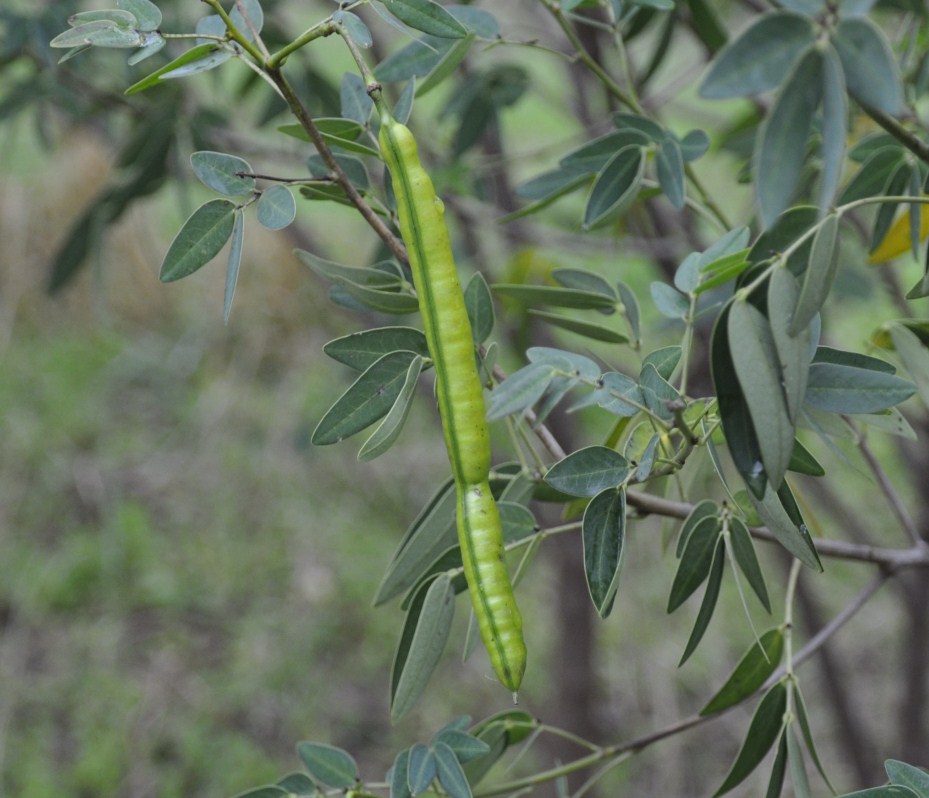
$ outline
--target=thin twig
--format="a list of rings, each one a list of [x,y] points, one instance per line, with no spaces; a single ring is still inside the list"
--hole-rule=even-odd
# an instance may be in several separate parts
[[[906,508],[900,496],[888,478],[885,471],[871,449],[866,437],[861,436],[858,441],[858,447],[868,466],[881,489],[892,511],[900,524],[915,546],[925,545],[913,520]]]

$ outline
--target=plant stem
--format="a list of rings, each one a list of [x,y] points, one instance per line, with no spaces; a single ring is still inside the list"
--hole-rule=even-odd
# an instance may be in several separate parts
[[[897,119],[865,104],[859,102],[862,108],[871,118],[887,132],[895,138],[922,161],[929,164],[929,144],[921,140],[913,133],[901,125]]]
[[[266,68],[272,70],[280,68],[291,54],[316,39],[326,37],[337,32],[338,27],[330,18],[310,28],[300,36],[273,54],[269,56],[266,62]]]
[[[920,547],[925,545],[913,520],[909,514],[900,496],[889,479],[885,471],[871,449],[866,437],[862,434],[858,441],[858,447],[864,459],[881,489],[893,513],[913,544]]]

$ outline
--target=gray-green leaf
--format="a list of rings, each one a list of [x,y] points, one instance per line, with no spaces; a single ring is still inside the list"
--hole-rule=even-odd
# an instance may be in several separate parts
[[[839,21],[832,35],[832,42],[840,57],[848,90],[858,100],[866,105],[888,114],[898,114],[903,106],[902,81],[898,64],[884,33],[868,17],[849,17]]]
[[[614,450],[603,446],[591,446],[573,452],[550,468],[544,478],[546,483],[567,494],[580,497],[593,497],[605,489],[618,487],[629,475],[630,467],[625,458]]]
[[[463,38],[468,35],[468,30],[451,14],[444,8],[432,0],[381,0],[385,7],[396,17],[414,29],[437,37],[454,39]]]
[[[618,585],[624,550],[626,522],[625,512],[626,506],[625,489],[608,488],[595,496],[588,505],[584,513],[582,525],[585,572],[589,593],[601,618],[606,618],[612,609]]]
[[[347,788],[353,786],[358,780],[358,770],[355,761],[349,753],[340,748],[326,744],[307,742],[300,742],[297,747],[298,754],[312,777],[322,785],[334,788]]]
[[[257,219],[266,228],[272,230],[284,229],[294,221],[296,214],[296,203],[292,193],[286,186],[278,184],[271,186],[263,191],[257,203]]]
[[[232,235],[234,224],[235,204],[228,200],[216,199],[204,204],[193,213],[184,224],[171,244],[162,264],[159,279],[163,282],[169,282],[183,278],[195,272],[215,257]]]

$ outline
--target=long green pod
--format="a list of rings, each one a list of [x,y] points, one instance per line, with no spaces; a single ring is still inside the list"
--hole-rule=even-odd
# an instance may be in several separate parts
[[[444,217],[444,208],[433,187],[432,181],[419,159],[415,139],[408,128],[385,114],[382,118],[379,139],[383,157],[391,175],[397,205],[400,230],[406,244],[425,331],[436,374],[436,391],[443,431],[457,491],[457,526],[464,570],[482,638],[500,682],[516,693],[525,670],[526,650],[522,634],[522,622],[505,562],[500,514],[489,488],[490,447],[482,385],[478,374],[470,326]]]

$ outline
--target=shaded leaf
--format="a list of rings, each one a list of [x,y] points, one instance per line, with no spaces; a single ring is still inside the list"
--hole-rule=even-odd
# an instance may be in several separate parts
[[[244,240],[244,212],[240,209],[236,209],[227,266],[224,296],[224,323],[228,323],[236,287],[241,263]]]
[[[358,459],[362,461],[368,461],[377,457],[387,451],[394,443],[402,430],[411,406],[413,396],[424,362],[422,357],[416,356],[410,363],[402,386],[392,407],[374,432],[362,446],[358,454]]]
[[[794,704],[799,725],[807,748],[821,777],[834,796],[836,793],[826,774],[823,766],[816,749],[814,739],[809,722],[808,715],[802,694],[798,685],[794,687]]]
[[[828,215],[823,221],[814,238],[808,265],[804,273],[802,286],[793,316],[788,327],[788,334],[795,336],[805,330],[826,301],[832,286],[838,265],[838,239],[839,217],[834,213]]]
[[[410,748],[408,771],[409,789],[414,796],[423,792],[430,787],[437,774],[437,767],[434,752],[432,748],[421,743],[417,743]]]
[[[821,126],[822,148],[822,168],[820,182],[818,205],[820,212],[825,212],[833,205],[845,162],[846,143],[848,122],[848,106],[845,80],[840,59],[834,48],[827,45],[822,51],[822,122]]]
[[[767,302],[769,324],[779,360],[782,386],[790,422],[795,425],[805,396],[811,357],[811,333],[808,325],[791,335],[790,327],[801,293],[801,286],[786,267],[782,266],[774,269],[769,281]],[[795,446],[792,435],[789,444],[788,466]]]
[[[323,346],[323,350],[329,357],[362,372],[382,356],[390,352],[401,350],[411,351],[425,358],[430,357],[425,335],[421,330],[409,327],[392,326],[364,330],[330,341]]]
[[[495,283],[491,286],[492,290],[499,295],[512,298],[528,305],[550,305],[560,307],[580,309],[611,309],[615,310],[616,300],[597,292],[551,286],[512,284]]]
[[[869,369],[830,363],[814,362],[810,369],[808,386],[805,400],[808,405],[829,412],[851,414],[880,412],[901,403],[916,392],[916,386],[897,376]]]
[[[629,341],[628,337],[606,326],[544,311],[529,309],[530,315],[542,319],[556,327],[593,339],[609,343],[623,344]]]
[[[722,710],[740,702],[751,695],[762,686],[769,676],[775,671],[783,653],[783,633],[779,627],[767,631],[755,642],[743,656],[722,687],[698,714],[708,715]]]
[[[412,798],[412,793],[409,786],[409,765],[410,749],[404,749],[397,754],[389,771],[387,780],[389,787],[389,798]]]
[[[710,517],[717,516],[719,511],[719,507],[715,501],[708,499],[704,499],[695,505],[683,523],[679,536],[675,556],[680,558],[691,535],[699,522],[705,518]]]
[[[162,264],[159,277],[162,282],[171,282],[187,276],[195,272],[215,257],[232,235],[236,205],[228,200],[216,199],[204,204],[193,213],[184,224],[169,247]]]
[[[452,750],[457,760],[463,764],[489,753],[490,747],[486,742],[473,735],[460,729],[450,728],[445,728],[436,735],[433,741],[442,743]],[[464,715],[465,727],[468,721],[468,717]]]
[[[480,345],[488,339],[494,329],[495,317],[492,296],[489,288],[483,276],[479,273],[475,273],[468,283],[464,293],[465,302],[468,316],[471,325],[472,337],[475,344]]]
[[[666,612],[671,613],[684,603],[709,576],[718,541],[721,522],[718,516],[714,515],[701,516],[695,523],[687,535],[676,574],[671,589]]]
[[[895,56],[884,34],[873,21],[865,17],[846,17],[838,22],[831,37],[832,43],[840,57],[849,93],[862,103],[885,113],[893,115],[900,113],[903,106],[902,80]]]
[[[263,191],[257,203],[257,219],[266,229],[277,230],[285,228],[294,221],[296,214],[296,203],[291,190],[282,185],[273,185]]]
[[[582,527],[585,574],[590,596],[601,618],[607,617],[611,611],[617,590],[624,549],[626,521],[626,501],[624,489],[608,488],[595,496],[588,505],[584,513]]]
[[[432,0],[381,0],[385,7],[400,20],[415,29],[436,37],[453,39],[462,38],[468,35],[468,30],[442,6]]]
[[[804,763],[802,749],[795,733],[793,724],[788,724],[784,731],[786,738],[788,757],[788,762],[795,798],[811,798],[809,783]]]
[[[929,775],[926,771],[898,760],[888,759],[885,763],[885,770],[892,784],[906,787],[912,790],[922,798],[929,796]]]
[[[755,551],[748,528],[740,518],[732,517],[729,526],[732,551],[737,564],[764,608],[770,613],[771,607],[763,575]]]
[[[302,742],[297,745],[297,752],[311,776],[322,785],[335,788],[347,788],[353,786],[358,780],[358,772],[356,763],[352,756],[341,748],[321,743]]]
[[[782,546],[805,565],[816,571],[822,571],[823,569],[814,545],[804,524],[798,524],[788,511],[780,495],[768,486],[762,499],[758,499],[750,493],[749,498],[766,526]],[[787,486],[785,482],[781,490]]]
[[[584,213],[583,229],[590,229],[622,213],[635,198],[644,173],[645,155],[644,149],[638,146],[630,146],[616,153],[598,174],[591,188]]]
[[[684,207],[685,189],[684,160],[680,144],[674,138],[666,138],[660,143],[656,157],[656,165],[658,181],[663,191],[673,206],[679,209]]]
[[[908,373],[914,379],[921,401],[929,409],[929,351],[924,343],[910,330],[901,324],[892,324],[890,332],[894,347]]]
[[[609,488],[616,488],[629,476],[630,467],[624,457],[614,450],[603,446],[590,446],[573,452],[551,467],[544,477],[545,482],[556,489],[573,496],[592,497]]]
[[[716,607],[724,571],[725,551],[723,542],[720,538],[717,543],[707,581],[707,585],[693,629],[678,665],[679,667],[683,665],[695,650],[709,625]]]
[[[472,794],[467,778],[455,753],[444,741],[437,741],[433,747],[438,779],[440,783],[450,798],[471,798]]]

